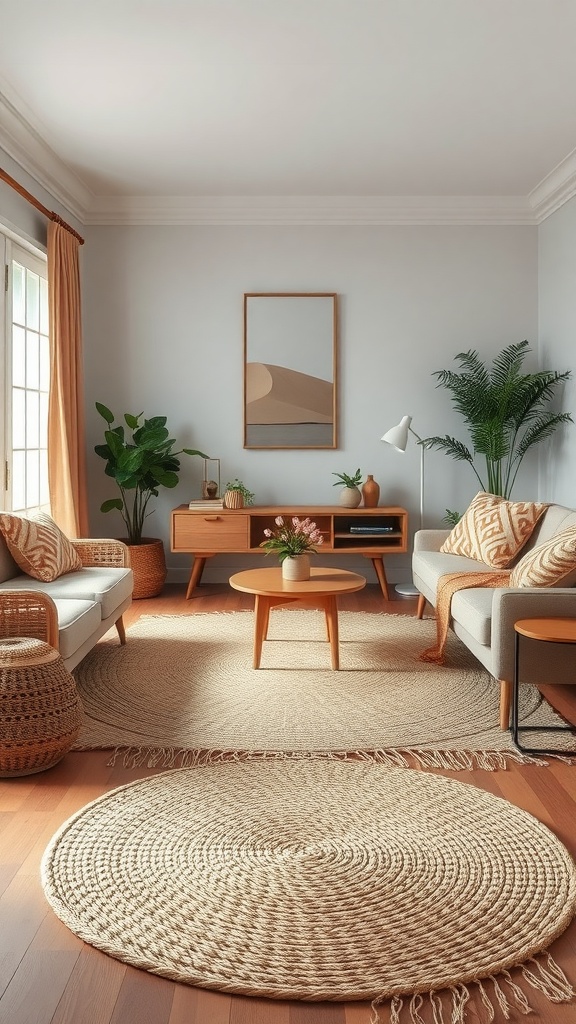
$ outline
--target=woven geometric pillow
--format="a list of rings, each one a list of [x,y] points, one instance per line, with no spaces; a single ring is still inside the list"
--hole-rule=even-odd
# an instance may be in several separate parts
[[[512,570],[510,580],[510,587],[568,587],[576,585],[576,527],[570,527],[526,553]]]
[[[443,552],[459,554],[475,559],[495,568],[508,568],[529,538],[538,521],[548,507],[545,503],[525,502],[513,502],[485,492],[479,492],[475,497],[440,549]]]
[[[6,513],[0,513],[0,531],[3,535],[12,556],[24,573],[43,582],[51,582],[63,574],[82,568],[82,563],[77,551],[50,516],[44,513],[38,513],[29,518]]]

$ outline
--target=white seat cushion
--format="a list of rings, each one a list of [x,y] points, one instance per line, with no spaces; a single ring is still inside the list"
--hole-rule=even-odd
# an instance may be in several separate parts
[[[101,610],[98,603],[85,600],[61,600],[55,599],[55,604],[57,609],[59,626],[59,648],[61,656],[65,660],[71,657],[84,643],[88,641],[100,626],[101,620]]]
[[[491,643],[491,630],[492,608],[494,589],[482,587],[458,591],[452,598],[451,609],[451,618],[462,625],[471,636],[481,645],[489,647]]]
[[[0,585],[0,589],[21,589],[44,592],[56,601],[60,599],[85,600],[97,603],[100,608],[101,618],[105,619],[131,595],[133,587],[133,575],[131,569],[102,566],[84,568],[78,571],[68,573],[49,583],[41,582],[26,575],[20,575]]]

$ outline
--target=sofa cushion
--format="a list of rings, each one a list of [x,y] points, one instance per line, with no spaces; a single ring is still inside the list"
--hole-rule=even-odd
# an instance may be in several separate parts
[[[4,584],[0,584],[0,591],[5,588],[41,591],[47,594],[56,602],[60,599],[87,600],[95,603],[99,607],[102,619],[106,618],[131,595],[133,587],[133,575],[130,569],[103,566],[82,568],[80,571],[68,573],[49,583],[43,583],[26,575],[19,575]]]
[[[19,568],[13,558],[9,551],[5,540],[0,531],[0,582],[7,581],[19,574]]]
[[[568,587],[576,585],[576,525],[563,531],[526,553],[511,570],[510,587]]]
[[[429,589],[432,593],[436,594],[438,581],[441,575],[460,572],[470,572],[485,573],[491,570],[486,565],[476,560],[462,556],[438,552],[426,551],[421,553],[415,552],[412,559],[413,571]]]
[[[465,589],[457,592],[452,598],[451,611],[451,618],[463,626],[470,635],[481,645],[489,647],[491,642],[491,629],[492,607],[494,592],[493,588],[481,587],[473,589]]]
[[[511,564],[529,538],[536,524],[546,510],[548,504],[532,502],[512,502],[498,496],[483,492],[479,492],[441,547],[442,552],[466,556],[477,560],[492,568],[506,568]]]
[[[551,504],[539,521],[519,557],[523,556],[529,549],[536,547],[558,534],[571,527],[576,528],[576,510],[563,506]]]
[[[58,615],[59,633],[59,649],[61,656],[65,660],[72,656],[85,643],[90,640],[100,626],[101,620],[101,612],[98,603],[85,600],[64,600],[56,599],[55,603]]]
[[[19,516],[4,511],[0,516],[0,529],[5,539],[10,553],[21,570],[35,579],[45,582],[49,582],[68,572],[82,568],[82,562],[74,547],[50,516],[44,513],[38,513],[31,517]]]

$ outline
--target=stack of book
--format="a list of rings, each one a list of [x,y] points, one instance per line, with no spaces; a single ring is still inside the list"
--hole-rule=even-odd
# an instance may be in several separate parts
[[[207,509],[216,510],[224,508],[224,498],[218,498],[210,499],[204,498],[194,499],[189,502],[189,509]]]
[[[377,534],[390,533],[394,532],[394,526],[390,525],[382,525],[360,524],[358,525],[351,525],[349,528],[350,533],[359,534]]]

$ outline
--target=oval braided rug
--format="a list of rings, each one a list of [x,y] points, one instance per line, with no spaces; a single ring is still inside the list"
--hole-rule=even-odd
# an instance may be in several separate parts
[[[472,786],[423,772],[364,763],[298,759],[279,762],[229,762],[167,772],[123,786],[90,803],[62,826],[43,855],[42,876],[46,896],[57,916],[85,941],[132,965],[190,984],[251,995],[310,1000],[386,999],[395,996],[456,987],[462,1006],[468,982],[494,977],[514,965],[525,965],[525,979],[536,978],[555,1000],[570,999],[573,990],[551,959],[545,968],[530,960],[566,928],[576,910],[576,871],[568,851],[537,819],[504,800]],[[517,1002],[526,997],[509,978]]]

